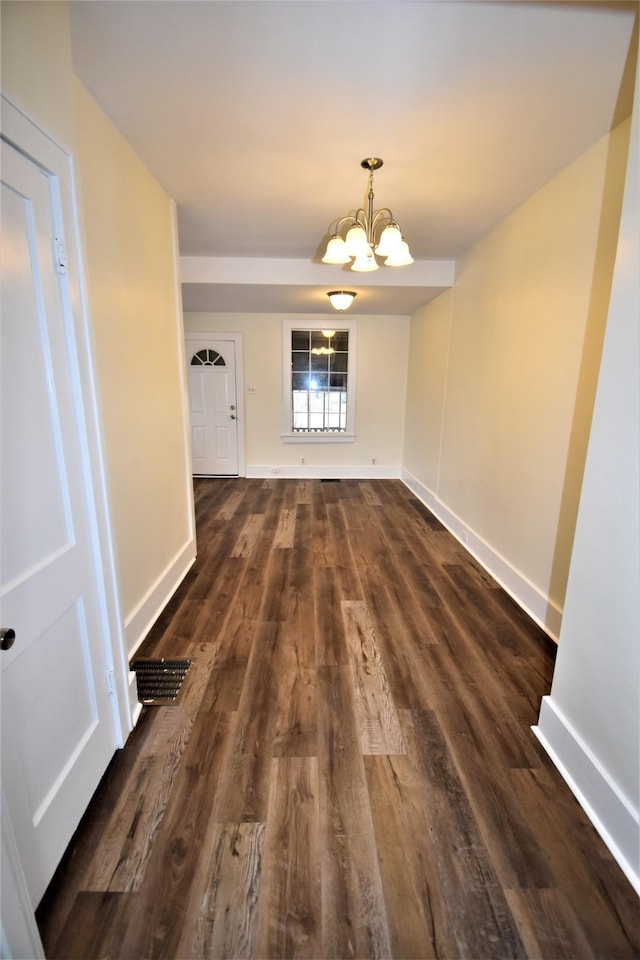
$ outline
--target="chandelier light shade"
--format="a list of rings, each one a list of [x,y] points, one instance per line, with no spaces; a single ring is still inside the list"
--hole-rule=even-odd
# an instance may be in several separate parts
[[[408,244],[402,239],[401,242],[397,250],[389,255],[385,261],[385,265],[392,266],[403,266],[414,262],[409,251]]]
[[[357,294],[354,292],[341,290],[339,291],[332,291],[327,294],[331,304],[336,310],[343,311],[349,308]],[[326,331],[322,331],[324,335],[328,335]],[[331,335],[335,332],[334,330]]]
[[[388,207],[374,211],[373,173],[383,165],[381,158],[366,158],[361,161],[361,166],[369,171],[369,179],[367,199],[367,209],[361,208],[333,222],[330,228],[330,238],[321,262],[331,264],[346,264],[351,262],[350,268],[357,272],[369,272],[379,268],[376,257],[382,258],[386,266],[404,266],[413,262],[408,245],[402,234],[401,230]]]
[[[379,266],[371,249],[369,249],[358,254],[355,258],[351,266],[351,269],[356,272],[368,272],[377,270]]]
[[[327,246],[326,252],[322,259],[324,263],[335,264],[344,264],[349,263],[351,258],[346,251],[346,244],[343,238],[336,235],[331,238]]]

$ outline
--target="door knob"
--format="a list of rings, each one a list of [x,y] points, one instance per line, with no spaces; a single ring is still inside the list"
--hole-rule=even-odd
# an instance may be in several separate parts
[[[12,647],[15,640],[15,631],[11,628],[0,628],[0,650],[8,650]]]

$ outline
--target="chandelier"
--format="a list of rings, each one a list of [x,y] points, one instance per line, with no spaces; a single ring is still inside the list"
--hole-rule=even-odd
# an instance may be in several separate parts
[[[352,213],[332,222],[330,230],[331,236],[321,262],[332,264],[348,264],[352,259],[351,270],[358,272],[367,272],[375,270],[379,267],[376,257],[383,258],[386,266],[404,266],[413,262],[408,246],[391,211],[387,207],[374,212],[373,173],[384,164],[381,158],[366,158],[361,161],[361,166],[369,171],[369,179],[367,201],[367,210],[360,208]],[[344,238],[341,231],[346,231]]]

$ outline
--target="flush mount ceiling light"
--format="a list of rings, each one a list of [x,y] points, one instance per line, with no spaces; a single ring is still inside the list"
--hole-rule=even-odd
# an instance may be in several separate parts
[[[357,272],[368,272],[378,269],[377,257],[383,258],[386,266],[403,266],[413,262],[408,246],[391,211],[387,207],[374,212],[373,173],[384,164],[381,158],[366,158],[361,161],[361,166],[369,171],[369,179],[366,211],[362,208],[333,222],[330,228],[330,237],[322,262],[332,264],[346,264],[352,261],[350,268]],[[341,231],[345,231],[344,238]]]
[[[343,311],[349,308],[353,300],[358,295],[354,292],[341,290],[339,291],[332,291],[327,294],[331,304],[337,311]]]

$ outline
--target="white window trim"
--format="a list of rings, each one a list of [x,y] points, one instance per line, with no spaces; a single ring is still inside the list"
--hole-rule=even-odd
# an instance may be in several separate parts
[[[347,443],[354,442],[356,438],[355,432],[357,333],[357,320],[353,318],[335,317],[304,317],[288,318],[282,320],[282,346],[283,350],[282,371],[282,409],[281,440],[285,443]],[[291,428],[292,414],[291,365],[291,334],[293,330],[321,330],[332,329],[349,332],[348,386],[347,399],[347,431],[312,433],[294,433]]]

